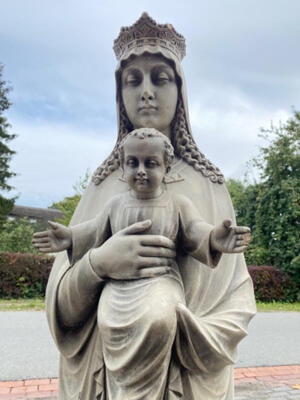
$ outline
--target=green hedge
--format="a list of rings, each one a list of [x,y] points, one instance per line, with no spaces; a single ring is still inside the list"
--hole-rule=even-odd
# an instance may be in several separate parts
[[[2,252],[0,255],[0,298],[31,298],[44,296],[47,283],[54,259],[52,256],[31,254]],[[256,299],[263,302],[281,301],[286,302],[300,301],[299,288],[291,281],[290,277],[283,272],[271,266],[249,266],[248,270],[253,281]]]
[[[0,254],[0,298],[31,298],[44,296],[47,283],[54,259],[54,257],[50,256],[22,253],[12,253],[4,252]]]

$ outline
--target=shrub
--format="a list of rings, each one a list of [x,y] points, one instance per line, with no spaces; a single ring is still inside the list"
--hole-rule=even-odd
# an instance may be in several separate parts
[[[31,298],[44,296],[47,283],[54,259],[54,257],[50,256],[32,254],[12,253],[4,252],[0,254],[0,298]]]
[[[38,253],[36,249],[32,245],[31,241],[35,230],[35,224],[31,223],[26,217],[19,219],[11,220],[7,220],[3,225],[3,230],[0,237],[0,252],[9,252],[13,253],[17,252],[26,253]]]
[[[292,302],[298,300],[299,294],[296,284],[294,283],[288,275],[272,266],[248,266],[249,273],[253,281],[256,300],[264,302],[280,301],[283,302]]]

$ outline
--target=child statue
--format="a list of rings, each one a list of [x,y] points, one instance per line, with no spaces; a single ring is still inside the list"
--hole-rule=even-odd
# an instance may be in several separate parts
[[[107,280],[100,297],[98,308],[98,324],[102,334],[104,359],[107,372],[107,383],[110,393],[116,393],[115,398],[122,398],[122,381],[125,386],[135,387],[132,377],[136,372],[129,369],[140,364],[144,370],[143,387],[150,388],[152,399],[160,399],[165,389],[169,361],[176,332],[176,308],[181,303],[185,304],[184,288],[179,268],[174,256],[180,253],[187,253],[201,262],[212,268],[216,267],[223,253],[240,253],[246,251],[250,236],[250,229],[246,227],[231,226],[231,220],[225,220],[215,227],[205,222],[194,205],[186,196],[177,194],[171,195],[164,184],[164,179],[174,158],[174,151],[170,141],[165,135],[152,128],[139,128],[128,134],[119,145],[119,158],[124,178],[130,187],[128,191],[112,197],[98,216],[81,224],[68,227],[49,221],[51,230],[34,234],[33,245],[42,252],[58,252],[67,249],[71,266],[88,251],[91,265],[93,266],[93,250],[101,245],[114,234],[139,221],[143,221],[148,227],[149,241],[152,235],[164,235],[175,243],[174,250],[166,249],[166,256],[169,261],[168,269],[161,268],[162,274],[157,277],[157,266],[155,277],[149,278],[149,268],[145,279],[142,267],[135,279],[122,280],[114,279]],[[154,351],[150,351],[151,335],[161,335],[161,344]],[[158,309],[151,308],[150,297],[156,297],[161,304]],[[147,364],[151,365],[152,375],[147,377]],[[148,249],[148,254],[139,254],[152,259]],[[156,385],[151,381],[157,376]],[[169,325],[168,330],[164,330],[164,325]],[[164,291],[166,284],[169,291]],[[150,393],[145,392],[145,399]],[[152,323],[158,319],[160,323]],[[142,390],[138,385],[136,390]]]

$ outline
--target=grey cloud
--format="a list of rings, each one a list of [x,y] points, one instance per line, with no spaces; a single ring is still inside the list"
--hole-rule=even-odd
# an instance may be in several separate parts
[[[16,146],[23,140],[12,165],[21,174],[14,183],[22,194],[20,201],[46,202],[51,195],[64,197],[70,193],[73,184],[89,165],[83,158],[79,168],[74,166],[72,156],[80,153],[80,142],[91,157],[93,169],[106,156],[97,149],[107,143],[106,151],[112,148],[116,133],[115,88],[114,76],[115,62],[112,46],[121,26],[131,25],[145,10],[161,23],[170,22],[187,39],[187,56],[183,64],[187,80],[189,101],[196,140],[208,157],[219,166],[226,175],[234,174],[254,153],[258,142],[257,135],[261,126],[268,126],[270,120],[286,119],[290,112],[291,105],[299,108],[300,96],[300,54],[298,50],[300,31],[300,2],[296,0],[225,0],[175,2],[158,0],[128,1],[88,0],[84,3],[80,0],[24,0],[9,0],[1,7],[0,24],[0,60],[5,66],[5,79],[10,80],[14,89],[10,96],[14,104],[8,114],[9,119],[20,138]],[[31,151],[41,155],[55,140],[71,154],[66,155],[55,149],[55,162],[50,168],[48,160],[40,173],[34,169],[28,157]],[[59,168],[67,157],[69,167],[59,181],[54,178],[60,174]],[[53,183],[51,189],[44,184],[46,175]],[[238,153],[239,157],[233,162],[233,157]],[[234,147],[235,153],[227,156]],[[36,142],[34,150],[30,142]],[[34,190],[40,194],[30,195]]]

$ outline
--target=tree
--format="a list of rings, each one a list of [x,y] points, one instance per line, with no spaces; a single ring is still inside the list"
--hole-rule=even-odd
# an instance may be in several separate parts
[[[246,261],[248,265],[266,265],[269,261],[266,253],[266,249],[259,244],[256,227],[256,215],[258,207],[258,197],[261,187],[260,183],[249,184],[247,180],[242,181],[233,179],[228,179],[227,183],[227,187],[230,193],[235,213],[237,224],[241,226],[248,226],[251,230],[251,241],[245,254]]]
[[[60,202],[54,203],[49,207],[52,208],[58,209],[64,213],[65,217],[62,219],[58,219],[58,223],[59,222],[67,226],[68,226],[70,222],[74,212],[80,200],[83,193],[87,187],[89,181],[91,176],[89,169],[85,172],[84,177],[80,177],[78,182],[73,185],[74,192],[75,190],[75,195],[66,197]]]
[[[9,252],[16,253],[14,252],[29,253],[38,253],[38,251],[33,247],[32,242],[32,238],[35,231],[35,224],[30,222],[27,218],[21,218],[23,219],[7,220],[3,225],[3,231],[0,237],[0,252]]]
[[[300,287],[300,262],[299,258],[300,248],[300,159],[300,112],[294,111],[292,117],[287,122],[276,127],[272,123],[270,129],[261,129],[262,137],[268,141],[269,145],[260,149],[260,155],[253,161],[260,172],[261,182],[257,200],[257,209],[255,219],[255,230],[257,237],[257,244],[267,251],[266,255],[270,264],[286,271]]]
[[[261,129],[261,135],[269,144],[261,147],[259,156],[253,161],[260,174],[260,182],[252,184],[231,179],[228,180],[227,185],[232,198],[238,224],[249,226],[252,231],[252,239],[245,256],[248,264],[257,265],[272,265],[288,273],[299,289],[300,282],[300,201],[300,112],[294,111],[293,116],[287,122],[276,127],[272,123],[269,129]]]
[[[3,65],[0,64],[0,191],[10,191],[12,188],[7,182],[9,178],[15,176],[15,173],[11,172],[9,168],[9,163],[12,156],[15,152],[8,147],[7,143],[17,136],[9,133],[10,125],[3,113],[12,105],[9,101],[7,96],[10,88],[2,78]],[[0,194],[0,229],[6,218],[6,217],[13,207],[15,199],[8,199]]]

